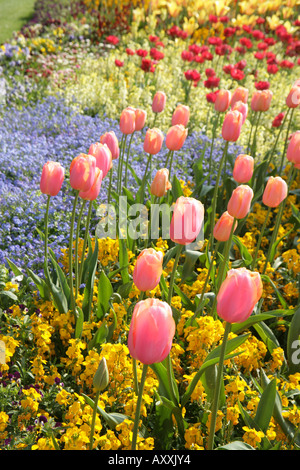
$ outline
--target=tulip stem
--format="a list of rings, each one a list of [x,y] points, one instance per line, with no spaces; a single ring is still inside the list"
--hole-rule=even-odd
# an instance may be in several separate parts
[[[217,376],[216,382],[216,386],[214,392],[211,417],[210,428],[208,443],[208,450],[213,450],[215,430],[216,424],[217,415],[219,403],[219,398],[221,386],[221,382],[223,374],[223,370],[224,362],[226,347],[227,340],[231,329],[231,323],[227,322],[225,324],[225,328],[224,332],[223,341],[221,345],[219,361]]]
[[[127,188],[128,171],[128,162],[129,158],[130,150],[131,145],[134,134],[134,131],[131,135],[127,151],[126,161],[125,166],[125,187]]]
[[[258,115],[257,121],[252,143],[251,148],[251,154],[254,158],[255,155],[254,150],[254,147],[256,151],[256,137],[258,129],[258,126],[261,118],[262,112],[260,111]]]
[[[225,144],[222,157],[219,166],[217,177],[215,184],[212,202],[211,222],[210,225],[211,226],[210,233],[210,247],[212,251],[213,239],[213,228],[214,226],[216,213],[217,199],[218,188],[220,180],[221,174],[225,159],[226,159],[228,146],[229,142],[227,141],[226,140]]]
[[[171,308],[171,306],[172,298],[175,275],[179,260],[183,247],[183,245],[177,245],[177,250],[176,254],[172,271],[169,285],[168,300],[168,302]]]
[[[44,261],[46,269],[48,270],[47,266],[48,254],[48,221],[49,215],[50,197],[52,196],[48,195],[47,199],[45,217],[45,237],[44,244],[45,256],[44,254],[45,259]]]
[[[252,265],[252,270],[254,270],[256,266],[256,263],[258,254],[263,236],[264,232],[266,228],[270,213],[271,209],[271,207],[268,207],[268,209],[263,225],[261,229],[260,234],[258,241],[256,245],[256,249],[254,255]]]
[[[143,364],[142,374],[141,381],[139,388],[138,396],[135,415],[135,416],[132,439],[132,444],[131,448],[132,450],[136,450],[137,438],[139,421],[140,417],[141,406],[142,400],[142,396],[144,388],[148,366],[147,364]]]
[[[107,202],[108,206],[110,204],[111,190],[112,184],[113,168],[113,166],[110,170],[109,183],[108,193]]]
[[[100,394],[100,391],[97,391],[96,394],[94,403],[92,419],[91,428],[90,439],[89,446],[89,450],[92,450],[93,446],[93,438],[94,434],[96,417],[97,413],[97,407]]]
[[[78,285],[80,286],[82,278],[83,266],[85,254],[86,247],[87,243],[89,228],[93,203],[90,200],[89,204],[88,213],[86,223],[85,233],[84,240],[82,248],[82,252],[81,259],[79,274],[79,283]]]
[[[73,287],[73,241],[74,227],[75,217],[76,207],[78,200],[79,195],[79,191],[76,191],[75,197],[74,198],[72,215],[71,222],[70,231],[69,252],[69,278],[70,288],[71,304],[71,308],[73,312],[74,316],[75,314],[75,301]]]
[[[211,179],[212,165],[212,157],[214,142],[216,134],[216,131],[219,123],[220,113],[218,113],[214,123],[213,130],[211,145],[210,149],[209,164],[209,173]]]
[[[117,193],[120,194],[120,190],[122,177],[122,157],[124,142],[124,138],[126,139],[125,135],[123,133],[122,136],[120,144],[120,151],[118,164],[118,168],[117,185]]]
[[[78,267],[78,248],[79,236],[81,221],[82,216],[84,208],[86,204],[86,200],[83,200],[81,208],[79,214],[77,224],[76,233],[75,252],[75,299],[77,299],[78,293],[79,284]]]
[[[149,154],[147,161],[147,162],[144,175],[143,178],[141,188],[141,193],[140,202],[143,203],[144,199],[145,187],[147,176],[148,169],[151,161],[152,155],[153,154]]]
[[[290,118],[287,129],[286,135],[283,152],[282,154],[280,167],[279,170],[279,175],[282,171],[283,167],[284,159],[286,152],[287,145],[289,134],[291,124],[295,108],[293,108],[291,112]]]
[[[275,142],[270,155],[268,159],[268,163],[266,167],[266,172],[268,169],[270,164],[275,150],[277,146],[278,141],[282,130],[284,126],[286,120],[290,110],[289,108],[284,117],[284,119],[279,129],[279,131],[276,138]]]

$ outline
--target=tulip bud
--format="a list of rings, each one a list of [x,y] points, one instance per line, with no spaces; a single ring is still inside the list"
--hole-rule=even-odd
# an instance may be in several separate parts
[[[287,183],[280,177],[275,177],[271,176],[268,180],[266,187],[264,191],[262,200],[265,205],[272,208],[277,207],[287,196],[288,190]]]
[[[224,140],[233,142],[237,141],[240,135],[241,129],[243,122],[243,115],[238,111],[228,111],[224,119],[222,129],[222,136]]]
[[[163,169],[158,170],[152,182],[150,189],[151,194],[157,197],[163,197],[167,192],[169,190],[173,187],[172,186],[168,179],[169,177],[169,170],[165,168]]]
[[[166,146],[168,149],[173,151],[181,149],[186,139],[188,133],[188,129],[186,129],[183,125],[179,124],[178,124],[169,128],[169,129],[166,136]]]
[[[239,154],[241,155],[238,155],[235,161],[233,172],[233,177],[236,182],[240,183],[240,184],[249,182],[252,177],[253,173],[254,165],[254,160],[252,156],[243,154]]]
[[[173,242],[183,245],[189,244],[195,240],[200,232],[204,218],[204,207],[201,202],[193,198],[181,196],[176,201],[174,208],[170,226],[170,237]]]
[[[104,390],[107,386],[109,383],[109,374],[105,357],[103,357],[100,362],[97,369],[93,379],[93,385],[96,390],[96,392],[100,392]]]
[[[96,161],[95,157],[91,155],[87,155],[83,153],[73,159],[70,166],[70,184],[73,189],[81,191],[88,191],[94,183],[95,177]]]
[[[147,112],[141,109],[135,109],[135,131],[139,131],[144,128],[146,119],[147,117]]]
[[[56,196],[60,190],[64,179],[65,171],[63,167],[58,162],[48,161],[43,167],[40,183],[40,188],[41,192],[50,196]]]
[[[231,92],[228,90],[219,90],[217,94],[216,95],[216,99],[214,105],[216,111],[219,112],[224,112],[228,109],[231,99]]]
[[[238,87],[233,93],[231,98],[231,102],[230,103],[231,107],[234,106],[235,103],[239,101],[242,101],[243,103],[247,103],[248,100],[249,90],[243,87]]]
[[[146,153],[154,155],[158,153],[161,149],[164,137],[162,132],[158,129],[156,128],[152,128],[154,129],[147,129],[146,136],[145,134],[144,144],[143,148]]]
[[[159,91],[157,92],[156,92],[153,98],[152,107],[152,111],[155,113],[159,113],[163,111],[165,107],[166,101],[166,96],[164,92],[160,91]]]
[[[112,167],[112,155],[107,144],[102,144],[99,142],[96,143],[91,145],[89,151],[89,155],[93,155],[95,157],[96,161],[96,167],[97,167],[101,170],[102,170],[103,175],[101,176],[104,178]]]
[[[287,160],[294,164],[296,168],[300,169],[300,131],[296,131],[292,136],[289,143],[287,150]]]
[[[227,208],[228,213],[233,217],[237,219],[241,219],[245,217],[249,212],[253,195],[253,191],[251,187],[246,185],[241,185],[235,188],[228,203]]]
[[[135,121],[136,117],[134,108],[128,107],[123,110],[120,117],[120,129],[123,134],[132,134],[135,130]]]
[[[256,112],[263,112],[267,111],[270,107],[271,102],[273,94],[272,91],[268,90],[256,90],[253,94],[251,102],[251,109]]]
[[[179,104],[174,111],[172,116],[172,120],[171,122],[172,126],[179,125],[186,127],[188,123],[190,116],[190,111],[189,107],[185,105]]]
[[[241,323],[247,320],[251,314],[256,304],[260,299],[262,295],[263,287],[259,272],[252,272],[243,267],[244,268],[233,269],[229,270],[226,278],[222,284],[217,295],[217,312],[220,318],[230,323]]]
[[[113,160],[118,159],[119,155],[119,143],[114,131],[110,131],[103,134],[100,138],[100,143],[102,144],[106,144],[111,152]]]
[[[300,102],[300,85],[294,84],[291,89],[286,99],[286,105],[290,108],[295,108],[299,106]]]
[[[214,228],[213,233],[215,239],[221,242],[224,242],[228,240],[230,235],[234,219],[227,211],[222,214],[222,215],[217,222]],[[236,229],[237,225],[237,220],[235,223],[234,230]]]
[[[162,252],[154,250],[153,248],[149,248],[141,251],[136,261],[133,273],[133,281],[136,286],[140,291],[144,291],[153,290],[159,283],[162,272],[162,268],[163,256]]]
[[[102,170],[101,170],[97,167],[96,166],[95,173],[95,179],[93,184],[89,190],[85,192],[84,191],[80,191],[78,196],[85,200],[90,200],[88,201],[95,200],[98,196],[100,191],[102,180],[102,174],[103,176]]]
[[[171,349],[173,338],[175,334],[175,322],[173,318],[171,307],[167,303],[155,298],[147,298],[146,300],[138,302],[135,306],[133,312],[128,337],[128,348],[132,357],[144,364],[148,364],[158,363],[164,360],[168,355]]]

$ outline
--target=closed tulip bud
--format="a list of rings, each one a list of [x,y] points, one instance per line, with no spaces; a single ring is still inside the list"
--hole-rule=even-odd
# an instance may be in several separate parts
[[[186,129],[183,125],[179,124],[177,124],[171,127],[170,127],[167,133],[166,138],[166,146],[168,149],[173,151],[181,149],[186,139],[188,133],[188,129]]]
[[[217,222],[214,228],[213,233],[215,239],[221,242],[224,242],[228,240],[230,235],[234,219],[227,211],[222,214],[222,215]],[[235,223],[234,230],[236,229],[237,225],[237,220]]]
[[[163,169],[158,170],[152,182],[150,189],[151,194],[157,197],[163,197],[172,187],[171,183],[169,181],[169,170],[165,168]]]
[[[243,125],[248,115],[248,104],[246,103],[241,102],[243,101],[239,101],[235,103],[232,108],[232,111],[238,111],[242,114],[243,118],[242,121],[242,125]]]
[[[119,145],[118,140],[114,131],[110,131],[103,134],[100,138],[100,143],[102,144],[106,144],[111,152],[113,160],[118,159],[119,155]]]
[[[104,178],[112,167],[112,155],[107,144],[103,144],[99,142],[96,143],[91,145],[89,149],[89,155],[93,155],[95,157],[96,161],[96,167],[98,167],[101,171],[102,169],[102,178]]]
[[[231,106],[232,107],[236,102],[241,101],[246,104],[248,100],[249,90],[243,87],[238,87],[233,93],[232,95],[230,104]]]
[[[189,121],[190,115],[190,111],[189,107],[185,105],[179,104],[174,111],[172,116],[172,120],[171,122],[172,126],[179,125],[186,127]]]
[[[102,180],[102,174],[103,176],[102,170],[101,170],[97,167],[96,166],[95,173],[95,177],[94,182],[90,189],[86,192],[80,191],[78,196],[85,200],[90,200],[88,201],[95,200],[98,196],[100,191]]]
[[[297,85],[297,82],[295,83],[291,89],[286,99],[286,105],[290,108],[296,108],[299,106],[300,102],[300,85]]]
[[[233,269],[229,270],[226,278],[222,284],[217,296],[217,312],[220,318],[230,323],[241,323],[247,320],[253,311],[255,306],[262,296],[263,287],[260,275],[258,272],[252,272],[243,267],[244,268]]]
[[[181,196],[176,201],[174,208],[170,226],[170,237],[173,242],[183,245],[191,243],[196,239],[200,232],[204,218],[204,207],[201,202],[193,198]]]
[[[280,177],[275,177],[271,176],[268,180],[263,195],[262,200],[265,205],[269,207],[274,208],[278,206],[287,196],[288,190],[287,183]]]
[[[96,160],[94,156],[85,154],[83,153],[73,159],[70,166],[70,184],[73,189],[85,192],[89,190],[93,184],[95,179]]]
[[[159,283],[161,276],[162,272],[162,268],[163,256],[162,252],[155,250],[152,248],[142,250],[137,259],[133,273],[133,281],[136,286],[140,291],[144,291],[153,290]]]
[[[273,94],[272,91],[268,90],[256,90],[253,94],[251,101],[251,109],[256,112],[263,112],[267,111],[270,107]]]
[[[300,168],[300,131],[296,131],[292,136],[289,143],[287,150],[287,160],[294,164],[296,168]]]
[[[156,92],[153,98],[152,106],[152,110],[154,113],[158,113],[162,112],[165,108],[166,102],[166,95],[164,92],[160,91],[159,91],[157,92]]]
[[[217,94],[216,95],[216,99],[214,105],[216,111],[219,112],[225,112],[228,108],[230,104],[231,98],[231,92],[228,90],[219,90]]]
[[[135,121],[136,117],[134,108],[128,107],[123,110],[120,117],[120,129],[122,133],[128,135],[128,134],[132,134],[135,130]]]
[[[238,155],[235,161],[233,172],[233,176],[234,180],[240,184],[249,182],[252,177],[254,168],[254,160],[252,156],[243,154],[239,154],[241,155]]]
[[[152,128],[154,129],[147,129],[147,130],[144,141],[144,145],[143,147],[145,152],[154,155],[158,153],[161,149],[164,137],[162,132],[161,130],[157,128]]]
[[[147,365],[161,362],[167,357],[171,349],[173,338],[175,334],[175,322],[172,315],[171,307],[167,303],[155,298],[148,298],[148,299],[138,302],[134,308],[130,325],[128,337],[128,348],[132,357],[142,363]]]
[[[96,391],[96,392],[100,392],[104,390],[107,386],[109,383],[109,374],[105,357],[103,357],[100,362],[94,376],[93,381],[93,385]]]
[[[50,196],[56,196],[60,190],[62,186],[64,179],[65,171],[59,162],[48,161],[43,167],[40,183],[40,188],[41,192]]]
[[[135,109],[135,117],[136,115],[135,122],[135,131],[139,131],[144,128],[147,116],[147,112],[141,109]]]
[[[222,128],[222,136],[224,140],[233,142],[237,141],[240,135],[241,130],[243,122],[243,115],[238,111],[233,111],[231,110],[226,113],[223,123]]]
[[[241,219],[245,217],[249,213],[252,199],[253,197],[253,191],[251,187],[246,185],[240,185],[233,191],[230,199],[227,206],[227,210],[231,216],[237,219]]]

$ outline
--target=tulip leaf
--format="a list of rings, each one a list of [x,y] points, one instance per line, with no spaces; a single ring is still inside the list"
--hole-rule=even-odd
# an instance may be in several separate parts
[[[12,261],[7,258],[6,259],[8,264],[11,270],[14,274],[16,277],[21,276],[23,276],[23,274],[22,270],[17,267]]]
[[[277,315],[270,312],[267,313],[257,314],[255,314],[251,315],[247,320],[241,323],[237,323],[233,324],[231,330],[233,333],[238,334],[245,330],[246,330],[253,326],[254,324],[276,317]],[[289,310],[280,310],[278,314],[278,316],[284,316],[285,312],[291,313],[291,311]]]
[[[91,311],[93,296],[95,276],[98,262],[98,252],[99,248],[97,236],[95,239],[95,246],[92,257],[90,259],[90,263],[89,263],[86,275],[86,283],[83,294],[84,298],[83,299],[82,308],[84,315],[85,321],[88,321],[90,319]]]
[[[218,447],[214,450],[231,450],[229,451],[236,450],[240,451],[243,450],[256,450],[252,446],[244,442],[240,441],[234,441],[232,442]]]
[[[119,266],[121,270],[121,275],[123,283],[124,284],[128,283],[130,280],[128,270],[128,253],[127,251],[126,240],[122,238],[119,238]]]
[[[98,319],[101,319],[108,312],[109,306],[109,301],[113,293],[113,289],[110,281],[106,275],[103,270],[102,270],[99,277],[98,287],[97,308],[96,314]]]
[[[126,419],[133,419],[128,416],[123,414],[114,412],[112,413],[108,413],[98,406],[97,405],[97,410],[98,414],[100,414],[110,428],[110,429],[114,429],[117,425],[121,423]],[[83,393],[81,393],[87,404],[93,408],[94,408],[94,401],[89,397]]]
[[[268,383],[262,394],[259,402],[254,420],[255,422],[264,433],[266,433],[268,427],[272,416],[275,402],[276,394],[276,378]]]
[[[264,342],[268,349],[270,353],[272,353],[274,349],[278,348],[280,345],[276,337],[270,328],[262,321],[261,320],[260,324],[253,324],[254,329],[255,329],[260,336],[263,342]]]
[[[92,339],[88,344],[88,350],[90,350],[96,347],[105,342],[108,335],[108,332],[109,330],[106,323],[104,321],[97,330]]]
[[[190,250],[185,250],[184,254],[185,256],[185,260],[183,264],[182,269],[181,282],[185,281],[186,279],[190,277],[194,274],[195,266],[195,265],[201,254],[201,252],[200,251]]]
[[[300,306],[294,313],[289,327],[287,341],[287,356],[289,368],[289,373],[293,374],[300,371]]]
[[[48,286],[46,282],[33,272],[31,269],[27,268],[26,267],[26,271],[28,275],[32,280],[35,284],[39,291],[42,299],[45,300],[50,300],[50,291]]]
[[[183,196],[183,191],[180,183],[175,174],[172,181],[172,189],[171,191],[173,196],[173,200],[175,201],[181,196]]]
[[[82,309],[78,306],[76,306],[76,312],[75,310],[76,318],[75,335],[75,339],[81,338],[82,330],[83,330],[84,316]]]
[[[235,243],[236,244],[238,248],[243,261],[245,267],[249,266],[252,262],[252,257],[245,245],[242,242],[236,235],[233,235],[232,240],[233,238],[233,243]]]
[[[288,307],[287,302],[286,302],[281,294],[274,283],[270,278],[270,277],[264,274],[262,274],[261,277],[262,280],[266,282],[269,282],[272,286],[280,302],[284,309],[287,309]]]

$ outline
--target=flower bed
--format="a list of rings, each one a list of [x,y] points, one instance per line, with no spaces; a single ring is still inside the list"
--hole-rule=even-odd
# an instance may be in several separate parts
[[[47,14],[49,3],[40,1],[33,21],[1,49],[0,156],[0,448],[38,450],[157,450],[182,451],[222,449],[295,450],[300,448],[299,423],[300,357],[299,262],[300,251],[299,168],[299,22],[292,7],[224,2],[224,10],[216,11],[215,3],[187,2],[146,4],[122,2],[73,1],[69,10],[63,2]]]

